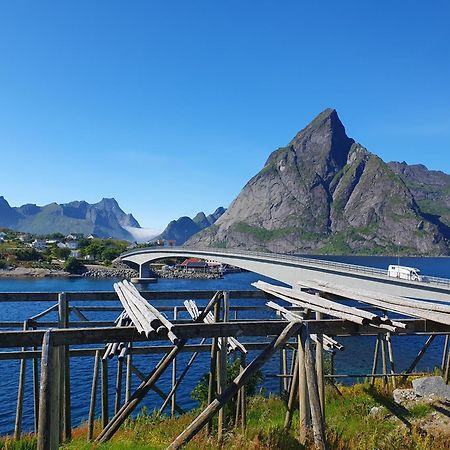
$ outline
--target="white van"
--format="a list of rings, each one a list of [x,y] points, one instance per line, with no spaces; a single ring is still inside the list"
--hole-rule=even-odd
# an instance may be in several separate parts
[[[409,267],[396,265],[389,265],[388,270],[388,276],[407,280],[418,281],[423,281],[423,278],[420,274],[420,270],[416,268]]]

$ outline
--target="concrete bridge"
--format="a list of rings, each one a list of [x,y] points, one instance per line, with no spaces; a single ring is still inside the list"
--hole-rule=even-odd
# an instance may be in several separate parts
[[[369,290],[379,293],[395,295],[412,298],[450,303],[450,279],[445,279],[425,276],[425,281],[412,281],[389,277],[386,270],[291,255],[247,251],[239,249],[228,249],[173,247],[151,247],[132,250],[121,255],[120,259],[125,262],[130,262],[138,265],[140,269],[140,277],[147,277],[149,272],[149,263],[160,259],[178,257],[193,257],[231,265],[272,278],[297,288],[302,282],[313,281],[351,288]]]

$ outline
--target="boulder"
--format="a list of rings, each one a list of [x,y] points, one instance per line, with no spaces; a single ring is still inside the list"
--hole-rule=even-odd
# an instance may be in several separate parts
[[[428,377],[417,379],[412,382],[414,393],[419,396],[424,397],[432,397],[444,399],[450,401],[450,386],[446,385],[442,377],[436,376],[434,377]]]

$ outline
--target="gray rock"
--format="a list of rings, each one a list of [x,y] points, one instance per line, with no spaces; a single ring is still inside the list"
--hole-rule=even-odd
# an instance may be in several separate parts
[[[395,389],[393,393],[393,398],[396,403],[401,404],[408,401],[412,401],[416,399],[418,397],[417,396],[413,389]]]
[[[446,385],[442,377],[426,377],[424,378],[417,379],[412,382],[414,393],[419,396],[424,397],[432,397],[450,400],[450,386]]]

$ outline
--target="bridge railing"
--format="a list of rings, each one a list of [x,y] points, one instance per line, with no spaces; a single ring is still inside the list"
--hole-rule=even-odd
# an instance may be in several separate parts
[[[388,277],[387,269],[383,269],[333,261],[321,259],[298,256],[290,254],[272,253],[254,251],[239,249],[230,249],[199,247],[194,248],[182,247],[169,247],[170,250],[176,250],[188,252],[202,252],[209,253],[214,252],[238,256],[252,256],[260,258],[266,258],[272,260],[276,259],[296,263],[304,263],[310,265],[329,267],[345,271],[380,276]],[[450,287],[450,279],[428,276],[424,276],[422,282],[431,283]],[[134,254],[147,252],[148,250],[159,251],[166,249],[165,247],[150,247],[141,249],[129,251],[121,255],[123,257]]]

